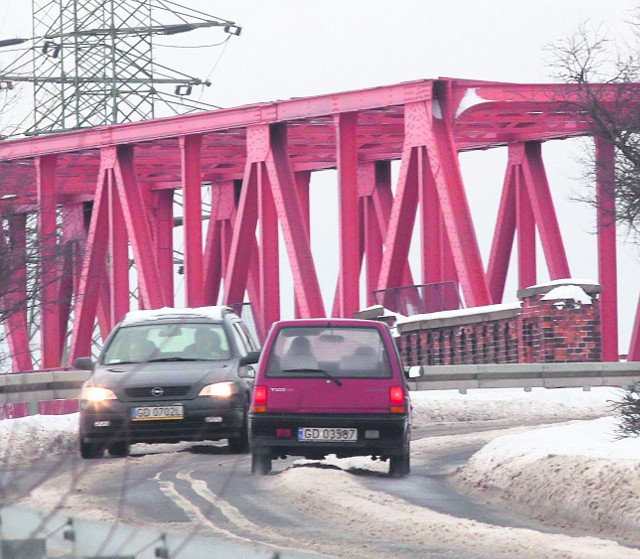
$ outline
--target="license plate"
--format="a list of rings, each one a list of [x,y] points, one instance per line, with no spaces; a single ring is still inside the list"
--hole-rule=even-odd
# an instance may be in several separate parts
[[[298,440],[308,442],[353,442],[357,441],[357,429],[353,428],[298,428]]]
[[[184,411],[182,405],[169,405],[167,406],[154,406],[136,407],[131,409],[131,418],[133,421],[152,420],[173,420],[184,419]]]

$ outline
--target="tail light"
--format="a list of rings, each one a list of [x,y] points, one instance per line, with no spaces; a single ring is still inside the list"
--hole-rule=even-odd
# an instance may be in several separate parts
[[[399,386],[391,386],[389,390],[390,406],[390,413],[405,413],[406,409],[405,404],[405,392],[403,387]]]
[[[268,392],[266,386],[259,385],[254,388],[252,412],[265,412],[267,409],[267,396]]]

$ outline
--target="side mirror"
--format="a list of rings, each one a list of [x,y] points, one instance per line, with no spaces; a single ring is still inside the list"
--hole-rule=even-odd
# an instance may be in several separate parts
[[[256,372],[254,368],[250,364],[249,366],[245,366],[241,367],[238,371],[238,376],[241,378],[248,378],[252,379],[256,377]]]
[[[73,366],[78,369],[93,371],[95,363],[93,361],[91,357],[81,357],[74,360]]]
[[[260,353],[259,351],[252,351],[243,356],[240,360],[240,365],[242,366],[254,364],[258,362],[259,361]]]
[[[423,367],[420,365],[415,365],[411,366],[408,366],[404,368],[405,376],[407,379],[411,379],[419,377],[423,375]]]

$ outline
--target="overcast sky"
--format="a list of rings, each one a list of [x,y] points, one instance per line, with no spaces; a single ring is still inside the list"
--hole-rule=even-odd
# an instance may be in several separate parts
[[[249,0],[233,2],[206,0],[179,0],[182,4],[235,22],[242,27],[241,37],[232,37],[225,47],[214,47],[202,50],[165,48],[158,49],[158,59],[187,73],[212,80],[213,85],[202,92],[202,100],[225,107],[439,77],[450,77],[527,83],[552,82],[549,45],[572,34],[585,20],[600,26],[612,37],[624,36],[638,2],[634,0],[340,0]],[[570,198],[580,191],[576,161],[578,141],[546,142],[543,153],[573,277],[597,279],[593,211]],[[461,154],[461,165],[485,266],[488,255],[506,163],[506,149]],[[312,241],[323,291],[328,302],[335,288],[337,268],[337,227],[329,227],[335,214],[335,174],[319,173],[312,179],[312,197],[315,211],[312,224]],[[636,248],[620,243],[620,271],[621,353],[626,353],[638,296],[640,270]],[[0,0],[0,38],[31,35],[31,3],[27,0]],[[164,45],[208,45],[225,39],[220,30],[204,30],[157,39]],[[515,278],[511,273],[504,302],[515,301]],[[543,256],[539,252],[540,282],[547,280]]]

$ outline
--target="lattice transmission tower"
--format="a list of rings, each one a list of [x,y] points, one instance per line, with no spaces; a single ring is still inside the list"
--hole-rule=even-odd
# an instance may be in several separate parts
[[[24,45],[24,50],[6,69],[0,69],[0,89],[12,90],[16,81],[33,83],[34,122],[18,131],[23,134],[32,135],[95,126],[144,120],[156,117],[160,106],[165,113],[177,114],[214,107],[189,98],[195,86],[210,86],[208,79],[200,79],[163,65],[154,55],[154,37],[174,35],[202,28],[220,27],[227,35],[217,45],[222,44],[232,36],[240,34],[240,28],[234,22],[215,17],[168,0],[32,0],[33,38],[0,40],[0,47]]]

